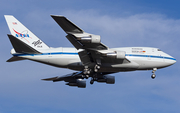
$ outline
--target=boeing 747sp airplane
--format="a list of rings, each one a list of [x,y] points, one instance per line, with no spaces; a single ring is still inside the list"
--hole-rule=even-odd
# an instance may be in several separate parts
[[[8,36],[12,44],[13,48],[11,51],[13,57],[6,61],[11,62],[28,59],[29,60],[38,62],[57,67],[62,68],[66,68],[78,71],[73,73],[62,76],[52,77],[53,78],[41,79],[43,80],[56,82],[57,81],[63,81],[67,82],[66,85],[72,86],[76,86],[80,88],[86,88],[86,81],[82,79],[91,77],[90,85],[94,83],[94,81],[107,83],[108,84],[115,84],[115,77],[108,74],[120,72],[140,70],[152,70],[152,76],[153,80],[156,77],[155,72],[158,69],[170,66],[176,62],[176,59],[157,48],[143,47],[129,47],[113,48],[109,48],[101,42],[101,36],[92,34],[85,32],[63,16],[50,15],[57,23],[67,34],[66,38],[70,41],[75,48],[63,48],[65,47],[53,48],[48,46],[28,29],[14,17],[10,15],[4,15],[11,33]]]

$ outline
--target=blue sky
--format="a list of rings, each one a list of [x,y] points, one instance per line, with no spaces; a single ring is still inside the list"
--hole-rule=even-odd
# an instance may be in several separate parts
[[[179,0],[173,0],[169,1],[165,0],[113,0],[109,1],[105,0],[93,0],[89,1],[81,0],[46,0],[42,1],[32,0],[18,0],[14,1],[8,0],[0,0],[0,31],[1,40],[0,43],[1,47],[0,72],[0,113],[34,113],[77,113],[81,112],[86,113],[95,112],[134,113],[144,112],[149,113],[158,113],[160,112],[167,113],[171,112],[176,113],[180,113],[180,93],[179,89],[180,83],[179,71],[180,63],[179,65],[180,23],[180,13]],[[10,33],[4,18],[4,15],[13,15],[35,34],[40,38],[48,45],[54,47],[73,47],[69,41],[65,38],[66,34],[63,31],[50,16],[51,14],[64,15],[85,31],[89,33],[100,35],[103,43],[110,47],[122,47],[135,46],[156,47],[171,55],[177,59],[177,63],[175,65],[156,71],[157,78],[153,80],[151,78],[151,71],[146,71],[124,72],[113,74],[116,78],[116,83],[112,85],[97,83],[90,85],[87,79],[87,89],[78,89],[80,88],[66,86],[64,82],[57,82],[57,83],[42,81],[40,79],[57,76],[58,75],[64,75],[73,72],[72,70],[57,68],[30,61],[23,61],[8,63],[5,61],[11,57],[10,52],[12,48],[7,36]]]

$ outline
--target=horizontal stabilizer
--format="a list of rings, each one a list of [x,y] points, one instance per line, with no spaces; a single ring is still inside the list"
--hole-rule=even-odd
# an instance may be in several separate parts
[[[64,16],[60,16],[52,15],[51,16],[58,24],[66,33],[83,33],[83,30],[78,27],[66,18]]]
[[[17,53],[21,53],[34,54],[42,54],[36,50],[28,45],[17,38],[15,36],[11,35],[8,34],[8,36],[14,48]]]
[[[25,60],[25,58],[17,57],[13,56],[15,57],[12,57],[8,60],[5,62],[12,62],[16,61]]]

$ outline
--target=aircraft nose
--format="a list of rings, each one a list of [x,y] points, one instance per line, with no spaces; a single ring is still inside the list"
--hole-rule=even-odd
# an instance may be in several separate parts
[[[166,62],[164,62],[166,66],[170,66],[176,63],[176,59],[172,57],[164,57],[164,61]]]
[[[170,58],[172,59],[168,62],[172,65],[176,63],[176,59],[174,58]]]
[[[172,62],[172,64],[175,64],[176,63],[176,59],[175,58]]]

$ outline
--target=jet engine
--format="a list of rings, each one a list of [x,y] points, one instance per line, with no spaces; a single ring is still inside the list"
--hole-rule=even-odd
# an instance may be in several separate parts
[[[77,37],[77,41],[78,40],[85,43],[90,43],[99,44],[101,41],[101,39],[99,35],[89,35],[91,36],[83,37]]]
[[[107,53],[104,55],[108,57],[110,58],[123,59],[125,58],[125,52],[123,51],[113,51],[115,52]]]
[[[73,86],[77,86],[79,88],[86,88],[86,81],[85,81],[81,79],[79,79],[66,83],[66,85]]]
[[[97,81],[97,82],[101,82],[104,83],[104,82],[108,84],[114,84],[115,82],[115,77],[113,76],[108,75],[104,75],[102,78],[98,78]]]

